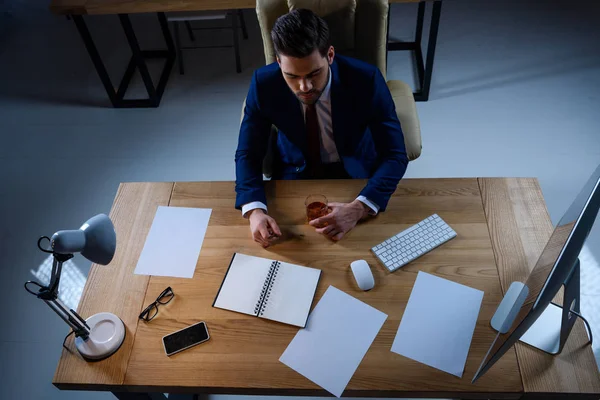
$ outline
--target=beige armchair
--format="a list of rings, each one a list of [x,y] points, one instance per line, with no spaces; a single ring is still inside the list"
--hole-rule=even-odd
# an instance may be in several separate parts
[[[256,10],[263,40],[266,65],[276,61],[276,56],[270,34],[273,26],[278,17],[285,14],[294,9],[303,8],[310,9],[325,20],[328,24],[332,43],[338,53],[357,58],[377,66],[386,78],[388,0],[256,0]],[[406,83],[397,80],[386,82],[392,95],[405,138],[405,144],[409,160],[414,160],[420,156],[422,148],[420,126],[412,90]],[[263,167],[266,176],[270,176],[270,159],[273,151],[269,151],[265,160]],[[273,147],[275,138],[271,137],[269,148]]]

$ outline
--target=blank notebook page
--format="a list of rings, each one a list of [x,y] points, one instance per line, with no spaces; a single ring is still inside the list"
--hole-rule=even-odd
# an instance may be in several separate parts
[[[317,269],[281,262],[272,286],[272,289],[263,313],[261,317],[297,326],[304,327],[308,316],[321,271]]]
[[[236,253],[225,278],[217,298],[214,304],[215,307],[222,308],[251,315],[256,315],[255,310],[255,306],[260,298],[260,294],[271,265],[269,261],[262,258],[254,257]]]

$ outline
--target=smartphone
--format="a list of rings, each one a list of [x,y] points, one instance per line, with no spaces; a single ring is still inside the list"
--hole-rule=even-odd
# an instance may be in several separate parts
[[[204,342],[208,341],[210,337],[205,323],[203,321],[182,329],[163,337],[163,345],[167,356],[170,356]]]

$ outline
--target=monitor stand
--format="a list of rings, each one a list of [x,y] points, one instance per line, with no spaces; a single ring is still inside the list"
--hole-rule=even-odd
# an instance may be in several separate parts
[[[561,352],[580,312],[580,263],[578,258],[564,284],[564,294],[563,307],[551,303],[519,340],[548,353],[555,355]],[[528,289],[522,282],[513,282],[506,293],[491,321],[491,326],[500,333],[508,332],[527,297],[529,293]]]

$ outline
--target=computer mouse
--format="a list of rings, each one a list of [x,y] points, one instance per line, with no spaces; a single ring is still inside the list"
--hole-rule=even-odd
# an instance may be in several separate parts
[[[373,288],[375,283],[374,278],[368,263],[364,260],[357,260],[352,262],[350,266],[357,284],[360,289],[367,291]]]

